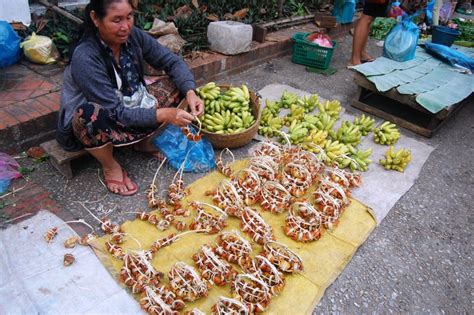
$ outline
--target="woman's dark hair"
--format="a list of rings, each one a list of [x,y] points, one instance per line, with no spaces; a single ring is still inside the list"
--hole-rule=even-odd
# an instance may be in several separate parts
[[[85,9],[84,18],[84,22],[80,27],[79,32],[78,41],[71,44],[69,51],[69,61],[71,60],[74,50],[78,46],[80,42],[86,38],[95,34],[97,30],[90,15],[93,10],[99,19],[103,19],[107,13],[107,8],[114,3],[119,3],[125,0],[90,0]],[[133,8],[134,6],[133,0],[126,0]]]

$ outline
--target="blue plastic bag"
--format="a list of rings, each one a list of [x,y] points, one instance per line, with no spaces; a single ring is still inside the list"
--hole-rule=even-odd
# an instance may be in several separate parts
[[[0,195],[5,193],[10,185],[12,180],[21,177],[21,173],[18,170],[20,166],[12,157],[5,153],[0,152]]]
[[[20,38],[17,34],[13,29],[10,24],[5,21],[0,21],[0,68],[6,67],[15,63],[19,60],[21,55],[20,44]]]
[[[425,42],[425,50],[429,53],[453,66],[460,66],[468,69],[472,72],[474,72],[474,59],[469,57],[461,52],[457,50],[447,46],[439,44],[429,42]]]
[[[184,169],[185,172],[206,172],[215,168],[215,160],[214,151],[211,144],[207,139],[203,138],[199,141],[192,141],[188,140],[179,127],[172,125],[168,125],[160,135],[153,140],[154,145],[167,157],[168,161],[173,168],[179,169],[186,158]],[[196,131],[190,126],[194,134]]]
[[[334,5],[333,11],[332,13],[336,18],[337,23],[343,24],[352,23],[355,12],[355,9],[356,5],[355,0],[337,0]]]
[[[414,16],[403,18],[402,22],[393,27],[389,34],[387,36],[384,43],[384,47],[383,56],[396,61],[402,62],[411,60],[414,58],[420,32],[416,24],[411,20]]]

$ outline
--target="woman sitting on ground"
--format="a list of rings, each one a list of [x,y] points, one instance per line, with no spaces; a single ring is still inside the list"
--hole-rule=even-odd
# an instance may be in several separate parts
[[[158,43],[155,39],[134,26],[134,13],[131,0],[91,0],[86,9],[86,17],[84,35],[71,55],[70,63],[65,69],[61,100],[57,140],[65,150],[72,151],[84,148],[100,162],[107,187],[111,192],[126,196],[136,193],[138,188],[113,156],[113,147],[133,145],[135,150],[147,152],[157,152],[151,141],[151,136],[160,124],[169,123],[179,126],[186,126],[197,116],[203,113],[203,102],[194,94],[195,82],[192,74],[183,60]],[[164,70],[172,79],[160,82],[160,86],[154,86],[154,97],[146,91],[143,70],[144,60],[155,68]],[[180,93],[187,100],[191,113],[172,107],[177,105]]]

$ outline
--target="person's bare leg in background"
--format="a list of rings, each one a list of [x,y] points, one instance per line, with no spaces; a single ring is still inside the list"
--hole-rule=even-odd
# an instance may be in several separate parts
[[[352,48],[352,54],[350,62],[349,61],[349,66],[353,66],[361,64],[362,60],[370,58],[366,52],[366,48],[371,24],[374,20],[374,17],[362,14],[358,21],[354,31],[353,43]]]

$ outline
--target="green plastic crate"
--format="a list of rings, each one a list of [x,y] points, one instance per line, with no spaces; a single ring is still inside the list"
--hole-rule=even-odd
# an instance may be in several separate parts
[[[332,57],[334,49],[336,46],[336,41],[332,41],[334,47],[330,48],[322,47],[305,39],[311,33],[303,32],[299,32],[292,35],[292,39],[293,43],[292,58],[292,62],[315,68],[323,69],[324,70],[328,68],[330,64]]]

